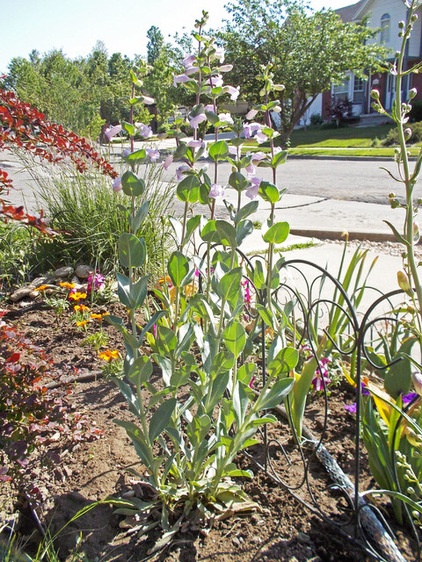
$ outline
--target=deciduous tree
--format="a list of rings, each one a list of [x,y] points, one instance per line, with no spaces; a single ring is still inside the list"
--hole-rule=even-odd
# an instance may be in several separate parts
[[[273,64],[274,82],[284,84],[285,88],[280,94],[281,110],[281,131],[284,142],[288,139],[294,127],[305,113],[319,93],[329,90],[332,84],[342,83],[348,70],[363,78],[369,69],[378,70],[385,54],[384,49],[371,40],[375,33],[364,23],[344,23],[336,13],[330,10],[313,13],[302,0],[238,0],[227,5],[231,18],[219,36],[226,46],[226,59],[235,66],[231,76],[232,82],[240,85],[243,97],[254,103],[259,97],[259,85],[256,79],[262,65]]]

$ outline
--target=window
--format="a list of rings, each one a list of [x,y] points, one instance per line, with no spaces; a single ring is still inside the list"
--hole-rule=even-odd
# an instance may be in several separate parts
[[[390,19],[391,21],[390,15],[386,13],[381,18],[381,23],[380,28],[381,26],[380,39],[381,43],[388,43],[390,39]]]
[[[358,104],[359,104],[363,103],[364,99],[364,80],[355,76],[354,79],[353,99],[353,103]]]
[[[349,89],[350,77],[348,76],[342,84],[337,85],[333,85],[332,96],[335,100],[347,100],[349,96]]]

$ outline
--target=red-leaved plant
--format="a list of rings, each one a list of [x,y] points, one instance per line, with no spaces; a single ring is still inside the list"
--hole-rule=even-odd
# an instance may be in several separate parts
[[[30,151],[33,155],[54,163],[69,159],[74,163],[78,171],[82,173],[86,171],[89,163],[94,164],[104,174],[116,179],[118,175],[110,163],[102,157],[88,141],[72,132],[65,129],[62,125],[49,122],[43,114],[29,104],[23,102],[12,92],[0,89],[0,150],[10,150],[18,147]],[[0,168],[0,218],[16,220],[30,225],[45,233],[52,233],[43,217],[42,210],[39,217],[27,213],[22,206],[15,206],[8,204],[4,197],[13,186],[12,181],[6,172]]]

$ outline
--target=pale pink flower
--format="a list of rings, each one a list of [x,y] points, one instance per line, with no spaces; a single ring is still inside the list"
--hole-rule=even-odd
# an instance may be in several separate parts
[[[245,118],[248,120],[249,120],[253,119],[258,113],[258,110],[254,109],[252,109],[246,114]]]
[[[185,73],[188,77],[189,76],[198,72],[200,67],[192,66],[185,69]]]
[[[205,142],[202,140],[198,139],[196,140],[190,140],[187,144],[188,147],[193,148],[204,148],[205,146]]]
[[[147,154],[152,162],[156,162],[159,158],[160,157],[160,153],[157,149],[147,148],[146,150]]]
[[[227,64],[219,67],[219,71],[223,73],[225,72],[229,72],[233,69],[233,65],[229,64]]]
[[[267,157],[265,153],[261,151],[259,152],[252,153],[250,154],[251,158],[251,161],[254,162],[259,162],[266,159]]]
[[[268,139],[267,135],[260,130],[259,130],[256,135],[256,138],[259,144],[260,144],[267,141]]]
[[[419,396],[422,396],[422,373],[418,372],[414,372],[412,375],[413,384],[416,392]]]
[[[256,168],[253,164],[252,161],[245,169],[249,175],[254,175],[256,172]]]
[[[254,132],[261,131],[262,127],[262,125],[258,123],[254,122],[250,123],[245,123],[243,126],[244,134],[246,139],[252,138]]]
[[[122,128],[123,127],[119,124],[108,128],[104,133],[108,140],[110,140],[119,133],[121,132]]]
[[[168,170],[168,169],[173,162],[173,155],[171,154],[164,160],[163,164],[163,168],[166,170]]]
[[[191,128],[196,129],[198,128],[199,124],[207,120],[205,113],[199,113],[197,116],[193,117],[189,117],[189,123],[191,127]]]
[[[230,155],[235,156],[239,155],[238,154],[238,148],[236,146],[230,145],[228,150]]]
[[[148,126],[142,123],[140,123],[139,125],[138,123],[139,129],[139,134],[144,138],[149,138],[151,135],[152,137],[152,129]]]
[[[236,101],[239,96],[240,92],[239,87],[238,88],[228,85],[229,86],[225,86],[225,93],[227,93],[229,94],[232,101]]]
[[[196,60],[196,56],[192,54],[190,55],[189,55],[183,59],[182,63],[185,68],[191,67]]]
[[[230,113],[221,113],[218,115],[219,121],[220,121],[226,125],[233,125],[234,122],[232,117]]]
[[[221,62],[225,61],[224,60],[225,54],[224,48],[222,47],[217,47],[215,50],[215,57]]]
[[[210,188],[209,196],[214,199],[221,197],[224,197],[225,193],[225,189],[220,185],[215,183],[211,185],[211,190]]]
[[[146,105],[151,105],[155,103],[155,102],[154,98],[147,96],[143,95],[145,96],[142,96],[143,100],[143,103]]]
[[[257,177],[253,176],[249,178],[250,184],[246,190],[245,194],[249,199],[254,200],[258,195],[259,187],[262,180]]]
[[[213,104],[207,104],[204,109],[207,112],[214,112],[215,110],[215,108]]]
[[[189,81],[189,77],[185,74],[180,74],[182,75],[175,75],[173,78],[173,85],[176,87],[178,83],[184,83],[188,81]]]
[[[223,79],[221,75],[215,75],[217,76],[212,76],[210,80],[212,87],[219,87],[223,86]]]
[[[125,148],[122,152],[122,154],[123,158],[127,158],[131,153],[131,150],[129,148]]]

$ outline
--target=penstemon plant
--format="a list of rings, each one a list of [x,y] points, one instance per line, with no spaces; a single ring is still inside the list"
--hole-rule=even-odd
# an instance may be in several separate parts
[[[251,471],[240,468],[236,463],[238,453],[257,443],[255,435],[259,427],[276,420],[268,411],[284,400],[295,383],[289,375],[298,362],[298,352],[285,345],[281,337],[274,337],[269,348],[270,359],[266,375],[255,391],[251,388],[260,373],[255,341],[260,332],[260,320],[269,305],[270,292],[278,284],[279,272],[273,261],[274,245],[285,240],[289,232],[288,223],[275,223],[274,208],[281,195],[275,184],[275,170],[286,158],[273,147],[272,139],[275,134],[269,123],[245,125],[245,131],[252,128],[264,139],[271,139],[270,155],[243,155],[241,150],[243,125],[225,113],[219,113],[217,104],[228,96],[237,97],[238,89],[224,85],[222,74],[232,68],[222,63],[223,53],[203,31],[207,16],[196,23],[197,52],[182,61],[186,72],[174,78],[195,95],[195,103],[188,117],[193,133],[192,141],[179,136],[174,158],[179,159],[177,197],[185,206],[180,221],[170,217],[177,246],[169,258],[164,278],[149,292],[149,276],[139,273],[148,267],[145,243],[132,232],[123,234],[119,241],[120,264],[127,272],[117,275],[119,299],[128,310],[130,322],[111,316],[108,320],[123,334],[126,350],[123,377],[116,378],[116,383],[126,398],[136,421],[115,421],[125,429],[146,469],[147,480],[138,475],[145,492],[144,497],[115,501],[119,513],[137,516],[141,532],[160,525],[165,532],[163,540],[169,540],[185,521],[202,521],[256,508],[235,478],[252,476]],[[258,261],[257,270],[245,266],[246,260],[239,248],[254,228],[250,216],[259,206],[255,199],[243,205],[243,194],[254,199],[259,195],[271,204],[271,214],[262,239],[269,244],[266,259]],[[130,168],[121,178],[122,191],[129,197],[129,224],[139,227],[147,213],[147,205],[137,208],[136,199],[146,188],[135,167],[147,157],[144,150],[129,153],[125,160]],[[217,219],[216,198],[227,188],[237,191],[237,206],[227,204],[230,220]],[[250,306],[249,286],[245,281],[245,274],[252,274],[260,314],[248,331],[245,326]],[[258,108],[268,119],[270,110],[279,104],[267,100],[273,89],[269,72],[264,68],[264,103]],[[274,183],[260,181],[255,177],[255,163],[273,167]],[[233,168],[226,187],[218,184],[218,163],[228,161]],[[215,140],[207,147],[200,137],[200,124],[213,125]],[[232,144],[218,138],[222,127],[235,132]],[[198,203],[209,208],[209,216],[189,213]],[[212,179],[200,160],[207,152],[212,164]],[[141,308],[147,321],[142,327],[138,326],[136,314]],[[276,311],[271,313],[271,325],[276,326],[278,316]],[[146,342],[151,350],[147,356],[142,350]]]

